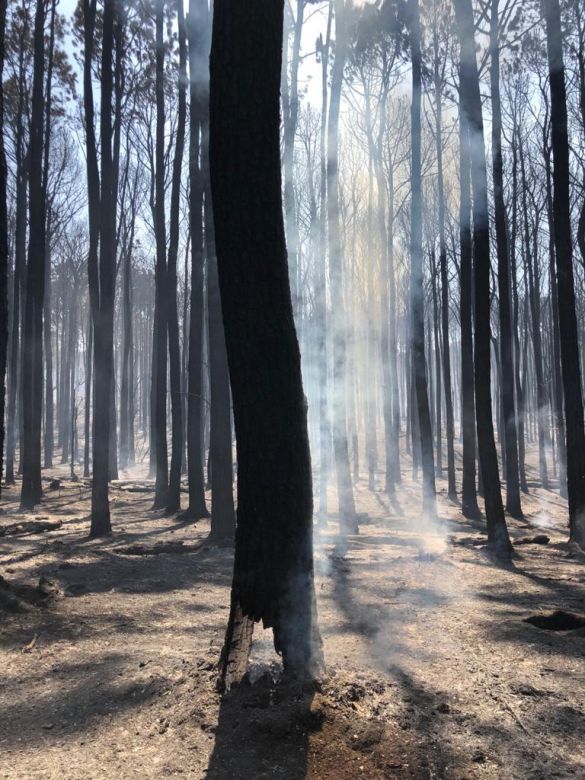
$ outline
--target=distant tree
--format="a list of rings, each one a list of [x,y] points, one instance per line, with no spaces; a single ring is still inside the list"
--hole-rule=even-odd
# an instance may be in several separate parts
[[[498,275],[498,304],[500,335],[501,388],[503,421],[503,431],[505,451],[505,468],[507,492],[506,509],[514,517],[522,517],[520,494],[516,416],[514,389],[513,342],[511,315],[508,231],[504,193],[503,161],[502,150],[502,120],[500,86],[500,41],[499,0],[491,0],[490,33],[490,78],[492,105],[492,141],[491,145]]]
[[[423,481],[423,506],[425,511],[434,517],[436,510],[435,468],[434,463],[431,420],[427,384],[427,374],[425,354],[424,299],[423,275],[422,218],[421,127],[422,75],[421,40],[420,35],[420,16],[418,0],[409,0],[409,27],[412,64],[412,95],[411,116],[412,150],[411,183],[411,275],[410,279],[411,291],[410,296],[411,318],[411,343],[418,423],[422,459]]]
[[[151,406],[153,438],[152,444],[155,464],[155,487],[154,508],[166,507],[168,486],[167,413],[167,373],[168,369],[167,332],[167,315],[168,305],[167,282],[167,256],[165,210],[165,112],[164,79],[164,0],[155,0],[155,54],[156,58],[155,75],[156,110],[154,194],[154,227],[156,247],[155,280],[155,301],[153,347],[152,396]]]
[[[201,164],[201,129],[207,110],[209,72],[208,68],[209,12],[207,0],[190,0],[188,23],[188,44],[190,87],[189,158],[191,265],[190,312],[189,325],[187,435],[187,463],[189,502],[183,518],[196,519],[208,516],[204,490],[202,437],[202,415],[203,383],[202,379],[203,347],[204,257],[204,230],[203,215],[204,193],[204,175]]]
[[[461,498],[463,515],[470,519],[477,519],[480,515],[477,499],[476,478],[476,439],[473,355],[473,293],[471,211],[471,167],[468,122],[460,100],[459,125],[459,143],[460,197],[459,220],[460,242],[460,320],[461,342],[461,387],[462,463],[462,491]]]
[[[237,532],[230,616],[221,670],[226,685],[241,677],[247,665],[253,621],[262,620],[265,627],[273,627],[275,648],[282,655],[285,672],[313,676],[322,666],[321,644],[317,624],[313,571],[312,534],[312,478],[307,426],[307,408],[302,386],[300,356],[292,311],[282,208],[279,108],[283,21],[283,5],[272,0],[219,0],[215,2],[211,59],[210,165],[220,289],[232,391],[238,458]]]
[[[346,13],[347,5],[346,0],[333,0],[335,11],[335,55],[332,68],[327,133],[327,219],[330,279],[332,304],[331,321],[333,367],[332,432],[337,481],[340,529],[342,534],[355,533],[358,529],[350,470],[347,428],[346,381],[347,358],[346,325],[344,318],[343,285],[343,250],[341,238],[339,176],[339,117],[345,65],[347,56],[348,36]]]
[[[179,242],[180,201],[186,119],[187,59],[187,48],[183,0],[177,0],[178,38],[179,50],[178,97],[178,116],[175,137],[175,154],[173,164],[170,213],[170,231],[168,253],[167,282],[167,317],[169,356],[171,401],[171,459],[166,510],[169,515],[180,510],[181,472],[183,449],[183,414],[181,392],[181,363],[177,298],[177,261]]]

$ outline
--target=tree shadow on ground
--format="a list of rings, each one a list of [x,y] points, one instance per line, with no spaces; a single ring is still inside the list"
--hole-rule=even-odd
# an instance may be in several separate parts
[[[2,721],[0,725],[0,743],[5,750],[14,745],[20,747],[24,744],[36,745],[50,737],[51,741],[104,727],[103,721],[109,719],[113,714],[138,707],[168,688],[168,680],[137,669],[134,679],[128,681],[128,675],[123,673],[127,660],[124,655],[113,653],[94,660],[56,665],[48,674],[36,682],[34,696],[18,695],[18,681],[7,684],[6,693],[9,686],[15,689],[10,704],[4,707]]]
[[[84,597],[109,593],[113,591],[124,594],[150,594],[154,596],[189,591],[196,597],[200,588],[228,588],[231,580],[232,566],[232,550],[204,545],[195,551],[184,554],[166,554],[155,556],[122,556],[106,550],[95,550],[93,555],[82,560],[74,559],[78,549],[58,548],[52,560],[43,562],[28,570],[24,581],[17,576],[11,579],[11,584],[18,586],[24,583],[37,583],[41,575],[57,582],[65,602],[74,602]],[[125,633],[144,630],[153,631],[152,618],[158,609],[164,618],[164,604],[151,604],[151,615],[134,617],[113,611],[107,600],[92,602],[91,619],[85,613],[86,607],[79,605],[84,614],[71,616],[69,608],[61,609],[62,597],[53,602],[24,614],[2,619],[2,645],[9,648],[23,643],[30,633],[42,634],[44,644],[51,644],[65,638],[77,640],[91,636],[110,627],[115,631],[122,625]],[[173,608],[195,610],[200,607],[197,603],[187,603],[183,600]],[[224,615],[218,606],[218,621],[224,621]],[[146,626],[141,625],[140,618],[148,620]],[[132,606],[129,602],[128,609],[132,614]]]
[[[314,694],[313,687],[290,684],[274,684],[269,674],[265,674],[255,685],[243,684],[235,688],[222,698],[215,738],[215,743],[206,775],[207,780],[239,780],[243,778],[280,778],[284,780],[306,780],[308,768],[309,733],[321,727],[320,715],[311,710]]]

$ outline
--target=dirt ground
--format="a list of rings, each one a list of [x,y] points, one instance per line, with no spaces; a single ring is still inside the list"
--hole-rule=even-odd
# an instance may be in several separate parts
[[[390,505],[379,483],[374,494],[363,479],[355,490],[362,528],[343,551],[337,543],[335,514],[316,540],[318,609],[328,669],[327,678],[312,687],[277,682],[279,666],[268,633],[257,628],[249,683],[221,699],[215,690],[216,667],[227,616],[232,550],[207,545],[208,521],[186,525],[151,510],[152,493],[146,479],[128,475],[112,487],[114,536],[106,540],[88,541],[89,485],[71,481],[58,468],[45,472],[46,499],[34,516],[18,514],[18,485],[5,491],[0,528],[26,521],[63,521],[58,529],[0,537],[0,573],[29,606],[25,611],[0,613],[0,778],[159,778],[181,776],[219,780],[258,778],[345,780],[356,778],[585,778],[585,628],[551,631],[524,621],[559,610],[585,614],[584,555],[566,545],[566,507],[557,494],[533,487],[525,502],[526,520],[509,523],[514,540],[546,534],[550,543],[520,545],[512,568],[496,568],[484,554],[482,525],[472,526],[446,498],[442,480],[438,523],[431,525],[421,517],[419,486],[406,479]],[[49,490],[49,479],[60,477],[60,489]]]

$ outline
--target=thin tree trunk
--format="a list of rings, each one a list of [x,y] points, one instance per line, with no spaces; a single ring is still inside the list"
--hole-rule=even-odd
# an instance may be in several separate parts
[[[45,255],[45,204],[43,193],[44,64],[45,60],[44,35],[45,10],[43,0],[37,0],[35,18],[32,108],[30,128],[29,209],[29,239],[23,348],[22,393],[23,417],[22,461],[23,471],[21,501],[21,509],[31,509],[41,501],[42,494],[41,479],[41,441],[43,360],[42,355],[44,287]]]
[[[527,274],[527,289],[530,305],[534,366],[536,378],[536,411],[538,438],[539,460],[539,470],[541,482],[544,489],[548,489],[548,477],[545,444],[546,438],[543,416],[548,402],[543,371],[543,362],[541,336],[541,311],[538,274],[537,273],[537,261],[531,248],[531,241],[528,214],[527,182],[525,166],[524,145],[520,140],[519,148],[520,166],[522,181],[522,201],[524,217],[524,243]]]
[[[186,115],[187,54],[183,0],[177,0],[179,56],[178,115],[177,123],[171,197],[170,230],[167,276],[168,314],[168,334],[170,369],[171,409],[171,425],[172,429],[169,486],[166,508],[167,515],[180,511],[181,470],[183,447],[183,431],[181,381],[181,364],[177,296],[177,263],[179,239],[180,195],[183,161]]]
[[[331,85],[327,135],[328,141],[327,174],[327,202],[329,265],[331,292],[331,325],[333,341],[333,400],[332,404],[334,456],[336,465],[340,531],[342,535],[358,532],[350,468],[347,429],[347,415],[345,385],[345,378],[347,354],[343,296],[343,256],[339,208],[338,137],[339,114],[345,62],[347,53],[345,10],[345,0],[335,0],[336,46]]]
[[[427,371],[425,355],[423,267],[422,228],[421,127],[422,70],[419,7],[418,0],[410,0],[409,32],[412,63],[412,92],[411,115],[412,152],[411,175],[411,264],[410,287],[411,323],[411,340],[413,360],[413,370],[419,429],[423,478],[423,511],[430,517],[436,517],[436,496],[432,430],[427,387]]]
[[[581,546],[585,546],[585,440],[580,361],[572,257],[569,178],[569,153],[565,78],[562,43],[561,14],[558,0],[544,0],[551,97],[551,113],[554,195],[553,200],[554,228],[559,301],[563,302],[559,309],[559,321],[566,429],[567,479],[570,537]]]
[[[447,253],[445,233],[445,202],[443,160],[442,95],[441,77],[439,70],[439,51],[438,34],[435,30],[434,37],[434,43],[436,123],[435,133],[436,137],[438,189],[439,249],[439,265],[441,284],[441,322],[443,378],[445,401],[447,454],[448,488],[448,496],[451,501],[456,501],[457,497],[455,471],[453,402],[451,380],[451,365],[449,331],[449,289],[447,267]]]
[[[503,434],[505,453],[505,470],[507,494],[506,501],[506,509],[514,517],[518,518],[522,516],[520,493],[516,415],[514,399],[514,374],[511,318],[508,237],[504,197],[503,168],[501,137],[500,63],[499,56],[499,0],[492,0],[491,7],[490,36],[490,78],[492,102],[492,162],[498,271],[499,316],[500,336],[501,396],[503,419]]]
[[[85,398],[84,421],[84,465],[83,474],[84,478],[89,478],[90,474],[90,450],[91,428],[91,403],[92,381],[93,351],[93,325],[91,313],[89,313],[87,325],[86,349],[85,372]]]
[[[320,39],[321,65],[321,98],[320,154],[319,227],[319,252],[316,264],[315,295],[315,325],[317,333],[317,356],[319,367],[319,514],[323,523],[327,514],[327,491],[330,469],[331,435],[328,406],[328,365],[326,277],[327,231],[327,118],[328,72],[333,10],[333,0],[330,0],[328,15],[326,40]]]
[[[473,199],[473,248],[475,295],[474,373],[478,446],[483,486],[488,536],[488,547],[496,557],[508,560],[512,554],[512,547],[507,530],[502,499],[492,416],[490,334],[490,257],[486,162],[482,110],[476,57],[473,12],[471,0],[455,0],[455,6],[461,49],[461,92],[462,110],[466,115],[469,131],[471,158],[471,175]]]
[[[202,433],[203,417],[202,413],[203,391],[202,371],[203,359],[203,300],[204,256],[203,233],[203,204],[204,182],[200,162],[200,145],[201,125],[205,118],[208,92],[208,46],[209,14],[207,0],[190,0],[188,26],[190,78],[190,142],[189,151],[190,187],[191,282],[189,337],[187,434],[189,505],[182,517],[196,519],[208,516],[205,500],[203,468]]]
[[[222,543],[233,543],[236,524],[233,496],[233,463],[229,372],[226,350],[213,230],[213,216],[211,212],[211,195],[208,188],[205,195],[205,232],[206,236],[208,277],[207,281],[208,307],[210,404],[210,455],[212,466],[210,481],[211,485],[211,522],[210,539]]]
[[[51,327],[51,211],[48,201],[48,185],[49,157],[51,133],[52,82],[54,51],[56,0],[52,0],[48,54],[47,79],[45,110],[44,147],[43,188],[43,196],[47,211],[47,220],[45,240],[45,286],[44,309],[44,341],[45,363],[45,425],[44,448],[44,468],[50,468],[53,464],[54,430],[53,379],[53,369]]]
[[[164,0],[157,0],[155,7],[155,28],[156,66],[155,70],[156,92],[155,180],[155,194],[154,213],[156,248],[155,289],[155,306],[153,344],[153,391],[154,397],[152,403],[155,464],[155,494],[153,508],[166,507],[168,487],[167,414],[167,318],[168,314],[167,297],[167,272],[165,206],[165,147],[164,62],[164,43],[163,39],[164,17]]]
[[[112,96],[113,90],[114,0],[104,0],[101,75],[100,147],[101,157],[101,189],[98,176],[96,147],[93,132],[93,97],[91,83],[91,59],[95,19],[95,5],[85,0],[86,15],[85,86],[89,208],[90,216],[90,251],[88,266],[94,335],[93,469],[90,537],[109,535],[111,529],[108,489],[111,422],[111,398],[113,375],[113,342],[116,206],[117,194],[114,190],[114,175],[112,153]],[[99,255],[97,250],[99,237]]]

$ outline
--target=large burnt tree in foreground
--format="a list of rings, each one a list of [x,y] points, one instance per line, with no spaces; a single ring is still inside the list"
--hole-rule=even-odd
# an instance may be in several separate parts
[[[285,671],[313,676],[322,666],[321,642],[316,621],[312,542],[312,492],[306,404],[302,385],[300,355],[293,316],[282,209],[279,124],[279,97],[282,53],[283,3],[272,0],[215,0],[211,58],[210,131],[211,184],[216,233],[218,270],[231,383],[238,456],[238,502],[235,558],[230,615],[223,660],[224,684],[236,682],[246,669],[254,620],[273,628],[275,649],[282,654]]]

